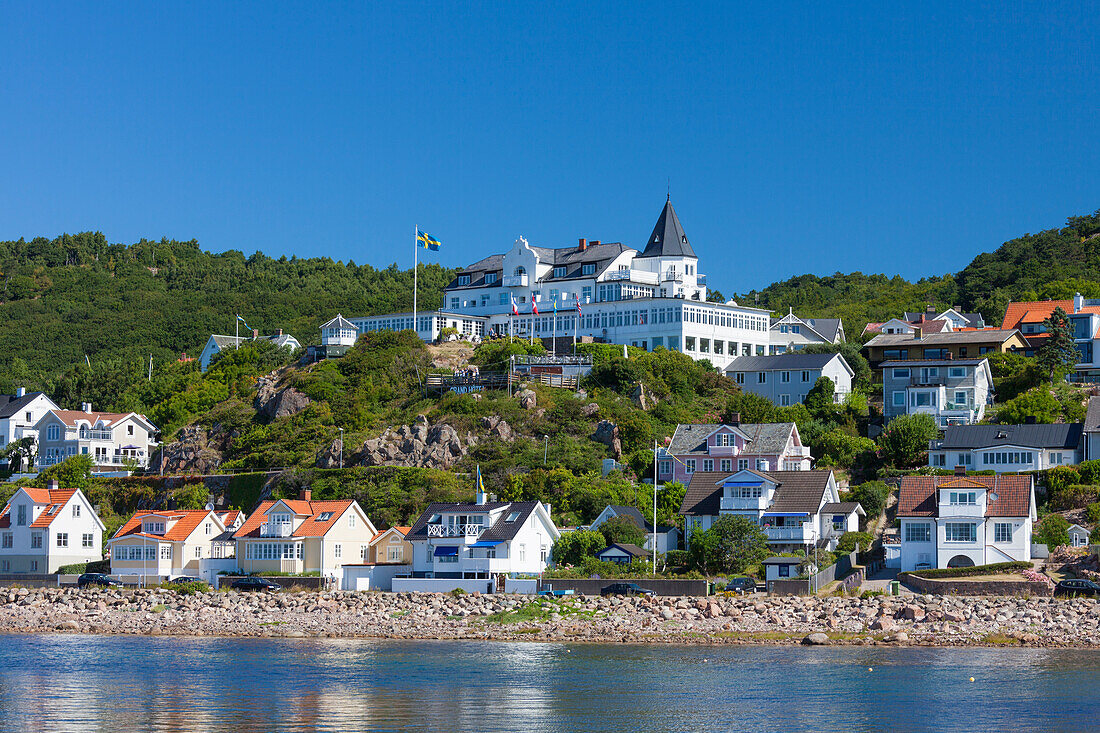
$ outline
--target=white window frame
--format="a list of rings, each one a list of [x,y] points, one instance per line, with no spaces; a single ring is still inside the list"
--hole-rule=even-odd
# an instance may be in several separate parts
[[[1013,532],[1013,524],[1010,522],[994,522],[994,544],[1011,544],[1013,540],[1012,538]],[[1004,533],[1007,533],[1007,540],[1004,536]]]

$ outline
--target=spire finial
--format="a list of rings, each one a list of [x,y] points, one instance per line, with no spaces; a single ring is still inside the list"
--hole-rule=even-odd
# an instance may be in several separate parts
[[[670,178],[669,176],[666,180],[666,188],[667,192],[666,197],[666,203],[671,201],[670,200]]]

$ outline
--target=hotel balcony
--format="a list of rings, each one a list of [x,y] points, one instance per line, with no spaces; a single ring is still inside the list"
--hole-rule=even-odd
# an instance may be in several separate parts
[[[707,283],[706,275],[696,275],[697,286],[705,287]]]
[[[628,269],[608,272],[604,279],[607,281],[629,281],[641,284],[652,285],[657,285],[659,280],[658,274],[642,270]]]
[[[504,287],[528,287],[528,275],[526,274],[518,275],[508,276],[502,277],[502,283]]]
[[[477,537],[486,527],[480,524],[458,524],[454,525],[442,524],[428,524],[428,538],[467,537]]]
[[[678,272],[674,270],[669,270],[664,273],[663,281],[670,282],[675,282],[680,283],[684,281],[684,277],[683,273]]]

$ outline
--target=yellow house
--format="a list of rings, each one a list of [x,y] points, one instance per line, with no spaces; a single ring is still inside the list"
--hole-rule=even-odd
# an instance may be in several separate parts
[[[413,549],[411,544],[404,539],[410,527],[395,526],[377,533],[369,545],[369,551],[363,559],[364,563],[387,564],[402,564],[411,563]]]
[[[237,558],[241,570],[250,573],[276,572],[293,574],[318,573],[322,576],[339,578],[344,563],[361,563],[377,530],[355,500],[311,501],[311,491],[305,490],[298,500],[264,501],[234,535],[237,545]]]
[[[115,534],[108,542],[111,554],[111,573],[115,575],[153,575],[173,577],[182,576],[200,577],[200,560],[214,556],[214,540],[225,531],[225,524],[217,512],[205,510],[174,510],[139,512],[134,514]]]

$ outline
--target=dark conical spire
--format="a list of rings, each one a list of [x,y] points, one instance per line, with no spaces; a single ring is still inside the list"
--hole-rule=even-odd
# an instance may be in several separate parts
[[[688,257],[697,258],[685,234],[671,203],[669,195],[661,213],[646,245],[639,257]]]

